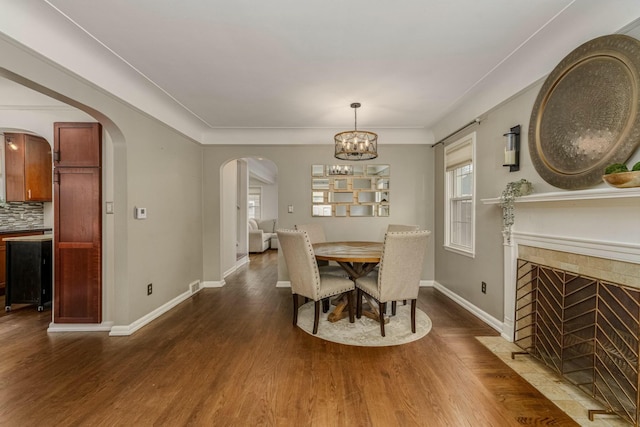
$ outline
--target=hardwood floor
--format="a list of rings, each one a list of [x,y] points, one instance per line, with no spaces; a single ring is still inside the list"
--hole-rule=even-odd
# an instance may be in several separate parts
[[[53,425],[131,426],[160,425],[248,426],[265,425],[290,426],[529,426],[538,425],[571,426],[578,425],[473,337],[498,334],[434,289],[421,289],[418,306],[432,318],[433,330],[424,338],[403,346],[372,348],[346,346],[320,340],[291,325],[291,289],[275,288],[277,251],[271,250],[261,254],[251,254],[251,263],[227,278],[224,288],[205,289],[130,337],[110,337],[105,333],[46,333],[51,309],[41,313],[20,309],[0,318],[0,425],[18,426]]]

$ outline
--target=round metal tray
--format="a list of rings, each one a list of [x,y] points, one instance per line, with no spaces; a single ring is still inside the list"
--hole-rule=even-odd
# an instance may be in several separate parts
[[[594,39],[580,46],[564,58],[549,75],[539,93],[533,108],[529,128],[529,150],[534,167],[544,180],[555,186],[566,189],[577,189],[590,187],[602,182],[602,175],[609,164],[626,162],[640,143],[640,106],[639,102],[640,80],[640,41],[624,35],[610,35]]]

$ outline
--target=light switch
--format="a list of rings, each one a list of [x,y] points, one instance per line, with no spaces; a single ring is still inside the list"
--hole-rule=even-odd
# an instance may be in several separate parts
[[[112,214],[114,213],[113,206],[113,202],[106,202],[106,214]]]
[[[293,210],[293,205],[288,205],[288,213],[293,213],[294,209]]]
[[[147,217],[147,212],[146,208],[140,207],[135,207],[134,211],[134,215],[136,219],[146,219]]]

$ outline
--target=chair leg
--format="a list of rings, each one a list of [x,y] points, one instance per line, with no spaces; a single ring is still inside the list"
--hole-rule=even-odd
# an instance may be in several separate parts
[[[292,294],[293,298],[293,324],[294,326],[297,325],[298,309],[298,295],[296,294]]]
[[[395,316],[396,314],[396,308],[397,304],[396,304],[397,302],[396,301],[392,301],[392,315]]]
[[[418,300],[415,299],[411,300],[411,325],[412,333],[416,333],[416,305],[417,301]]]
[[[349,319],[350,323],[354,323],[355,321],[355,313],[354,302],[355,304],[354,297],[354,291],[352,290],[353,291],[349,291],[347,295],[348,299],[348,303]]]
[[[319,300],[314,302],[314,321],[313,332],[314,336],[317,333],[319,320],[319,316],[321,301],[320,302]]]
[[[379,306],[379,312],[380,310],[379,316],[379,320],[381,332],[381,334],[384,338],[385,334],[384,323],[384,314],[386,311],[386,303],[380,301]]]
[[[361,318],[362,314],[362,290],[358,288],[356,290],[356,316],[358,319]]]
[[[329,311],[330,303],[330,298],[326,298],[322,300],[322,303],[323,313],[327,313]]]

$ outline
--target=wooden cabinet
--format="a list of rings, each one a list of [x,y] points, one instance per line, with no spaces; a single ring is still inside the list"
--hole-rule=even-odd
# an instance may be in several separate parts
[[[5,295],[6,279],[6,244],[4,240],[6,238],[15,237],[19,237],[31,235],[39,235],[43,234],[42,230],[41,232],[26,232],[16,233],[0,234],[0,295]]]
[[[43,202],[52,200],[52,152],[51,147],[45,139],[33,135],[18,133],[5,133],[6,194],[6,200],[10,202]]]
[[[54,146],[56,154],[54,184],[55,199],[54,206],[54,272],[54,323],[100,323],[102,303],[102,272],[101,173],[101,126],[97,123],[54,123]]]

